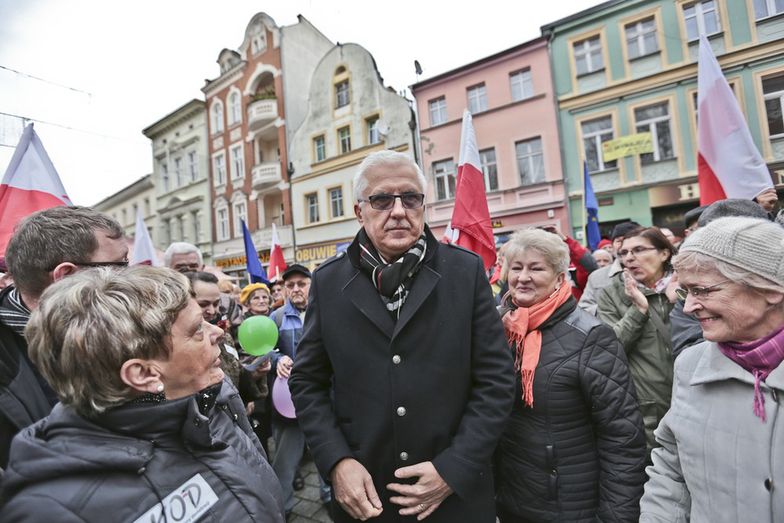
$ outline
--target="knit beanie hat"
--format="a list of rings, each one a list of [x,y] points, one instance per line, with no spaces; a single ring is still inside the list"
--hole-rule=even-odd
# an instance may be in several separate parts
[[[768,219],[767,212],[757,203],[750,200],[742,199],[725,199],[714,202],[705,209],[698,218],[698,225],[702,227],[719,218],[736,216],[737,217],[746,217],[764,219]]]
[[[775,223],[757,218],[737,217],[718,218],[688,236],[680,248],[680,253],[697,252],[717,259],[762,277],[784,287],[784,228]]]
[[[269,288],[265,284],[259,283],[252,283],[242,288],[240,295],[240,303],[244,305],[254,291],[261,289],[269,295],[270,293]]]

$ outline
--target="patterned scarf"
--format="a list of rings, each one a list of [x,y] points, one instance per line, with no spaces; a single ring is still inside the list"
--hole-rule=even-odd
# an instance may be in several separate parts
[[[6,295],[0,304],[0,322],[11,328],[14,332],[23,337],[25,328],[28,322],[31,313],[29,309],[23,304],[18,291],[16,288],[12,288]]]
[[[765,381],[772,371],[777,368],[784,359],[784,326],[767,336],[749,343],[718,343],[719,349],[724,355],[749,372],[755,377],[753,410],[754,414],[766,423],[766,416],[764,406],[764,398],[760,388],[760,382]]]
[[[373,284],[381,295],[386,298],[386,307],[394,320],[398,319],[403,305],[409,293],[413,277],[419,270],[426,253],[426,238],[423,233],[415,244],[405,253],[392,263],[388,263],[378,252],[371,242],[363,228],[359,230],[360,267],[370,278]]]

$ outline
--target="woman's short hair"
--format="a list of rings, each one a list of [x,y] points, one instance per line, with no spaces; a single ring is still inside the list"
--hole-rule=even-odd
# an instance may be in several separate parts
[[[420,168],[414,160],[407,154],[389,150],[382,150],[368,155],[360,164],[353,180],[354,192],[354,200],[357,201],[364,197],[367,186],[367,174],[372,169],[381,166],[392,166],[405,165],[411,167],[415,172],[423,193],[426,193],[427,181]]]
[[[569,265],[569,249],[565,242],[557,235],[541,229],[531,228],[515,232],[504,246],[504,261],[502,269],[502,277],[505,281],[508,276],[509,265],[527,249],[533,249],[539,252],[556,274],[567,273]]]
[[[218,279],[217,278],[217,282],[220,292],[230,294],[234,291],[234,285],[231,280],[226,278]]]
[[[33,311],[25,331],[31,359],[64,404],[72,407],[83,416],[90,417],[131,400],[135,395],[133,390],[120,379],[120,371],[123,363],[131,359],[168,359],[171,348],[171,329],[178,315],[187,305],[192,295],[186,277],[170,269],[139,265],[120,270],[99,268],[81,271],[52,285],[44,291],[37,309]]]
[[[673,256],[675,253],[675,249],[671,243],[657,227],[640,227],[626,233],[623,237],[624,240],[636,237],[642,237],[648,240],[652,246],[661,251],[666,250],[668,251],[668,256],[664,263],[665,269],[671,269],[672,267],[671,261]]]
[[[189,281],[192,287],[197,282],[199,282],[218,285],[220,290],[219,279],[213,274],[208,272],[202,271],[192,271],[190,272],[183,273]]]

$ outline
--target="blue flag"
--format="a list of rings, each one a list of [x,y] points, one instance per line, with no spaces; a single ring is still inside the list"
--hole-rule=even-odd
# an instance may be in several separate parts
[[[598,222],[598,203],[592,185],[588,171],[587,164],[584,163],[584,187],[586,214],[586,227],[587,243],[590,250],[596,249],[601,239]]]
[[[247,268],[247,272],[251,283],[262,283],[269,285],[266,273],[259,259],[257,251],[255,247],[249,231],[243,219],[241,220],[246,258]]]

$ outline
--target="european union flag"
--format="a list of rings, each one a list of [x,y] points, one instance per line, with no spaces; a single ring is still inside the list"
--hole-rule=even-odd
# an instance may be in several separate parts
[[[586,215],[586,229],[587,243],[590,250],[596,249],[601,239],[598,222],[598,203],[594,192],[586,163],[584,163],[584,188]]]
[[[243,219],[241,220],[246,258],[247,272],[251,283],[262,283],[269,285],[266,273],[259,259],[258,254],[248,229]]]

